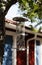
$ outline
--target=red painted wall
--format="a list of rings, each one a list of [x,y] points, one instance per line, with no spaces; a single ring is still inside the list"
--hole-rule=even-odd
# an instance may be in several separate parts
[[[34,42],[35,44],[34,40],[33,40],[29,42],[29,65],[34,65]]]
[[[17,65],[27,65],[27,60],[26,62],[27,57],[26,54],[26,50],[22,51],[23,50],[18,50],[17,53]]]

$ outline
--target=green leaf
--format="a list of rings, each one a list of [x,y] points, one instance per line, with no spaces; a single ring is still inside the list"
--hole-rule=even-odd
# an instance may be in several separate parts
[[[33,8],[34,12],[38,10],[39,6],[38,4],[34,3],[33,2],[34,10]]]

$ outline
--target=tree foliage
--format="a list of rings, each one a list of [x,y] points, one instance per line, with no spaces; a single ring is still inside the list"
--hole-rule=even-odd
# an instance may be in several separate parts
[[[19,4],[21,6],[19,6],[21,10],[26,10],[26,13],[22,14],[25,16],[29,18],[30,18],[31,22],[34,22],[35,21],[35,17],[36,18],[42,19],[42,0],[18,0]],[[7,12],[11,5],[15,4],[17,1],[17,0],[0,0],[0,20],[4,20],[4,18]]]
[[[21,10],[26,10],[28,12],[23,14],[23,15],[29,18],[30,18],[31,22],[34,22],[35,20],[35,18],[42,20],[42,0],[19,0],[19,2]],[[39,24],[39,20],[38,23],[36,26],[42,23],[41,20]],[[36,20],[36,22],[37,22],[37,21]],[[33,29],[33,26],[32,27]],[[41,29],[41,28],[40,27],[40,29]]]
[[[23,10],[27,10],[27,14],[24,15],[27,16],[32,20],[34,16],[34,19],[36,17],[40,17],[38,18],[42,19],[42,1],[41,0],[37,1],[33,0],[19,0],[21,10],[22,9]]]
[[[4,42],[5,36],[5,16],[7,13],[7,12],[11,5],[17,2],[17,0],[0,0],[0,39],[2,36],[2,44]]]
[[[18,1],[16,0],[1,0],[0,3],[0,16],[2,12],[4,15],[5,17],[5,15],[10,7],[12,7],[10,6],[14,4]]]

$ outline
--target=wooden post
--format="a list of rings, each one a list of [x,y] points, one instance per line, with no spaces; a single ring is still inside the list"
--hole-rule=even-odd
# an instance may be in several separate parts
[[[13,45],[12,49],[13,47],[12,56],[12,65],[16,65],[16,36],[13,36]]]

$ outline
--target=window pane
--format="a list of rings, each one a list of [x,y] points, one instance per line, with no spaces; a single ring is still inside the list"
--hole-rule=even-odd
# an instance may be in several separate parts
[[[3,61],[2,65],[12,65],[12,49],[11,51],[12,47],[12,36],[6,36],[5,41],[4,50]]]
[[[36,65],[42,65],[42,45],[38,39],[36,42]]]

